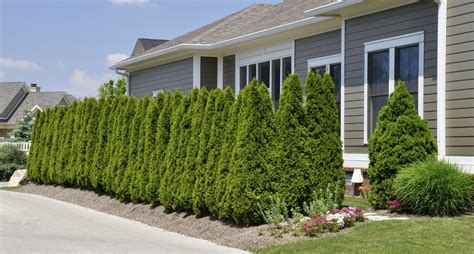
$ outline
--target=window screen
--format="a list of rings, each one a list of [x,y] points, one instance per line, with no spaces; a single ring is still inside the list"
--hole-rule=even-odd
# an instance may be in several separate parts
[[[369,134],[373,133],[375,129],[380,110],[387,102],[389,91],[388,82],[389,84],[389,51],[385,50],[368,54],[369,62],[368,78],[369,96]]]
[[[240,90],[243,90],[247,84],[247,66],[244,66],[240,67]]]
[[[258,76],[260,82],[263,82],[268,88],[270,85],[270,62],[262,62],[264,63],[259,63],[258,68],[259,75]]]
[[[395,79],[396,81],[400,80],[404,81],[406,86],[408,90],[413,96],[415,103],[416,107],[418,107],[418,86],[419,64],[419,48],[418,44],[417,45],[399,48],[396,49],[395,74]]]

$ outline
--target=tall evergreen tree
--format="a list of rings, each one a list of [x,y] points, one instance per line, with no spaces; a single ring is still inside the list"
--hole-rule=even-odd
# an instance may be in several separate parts
[[[143,143],[142,138],[143,138],[142,134],[143,122],[146,109],[150,100],[150,99],[147,95],[139,100],[135,111],[133,117],[129,119],[130,131],[130,139],[128,145],[128,157],[127,155],[128,160],[124,162],[125,165],[123,178],[121,180],[120,185],[116,193],[119,198],[126,201],[131,201],[132,199],[133,192],[138,192],[136,185],[136,180],[137,174],[135,166],[135,162],[139,161],[139,153],[140,147]],[[136,194],[134,202],[136,202]]]
[[[17,123],[15,129],[9,134],[13,136],[15,141],[20,142],[27,142],[31,140],[31,135],[33,127],[33,116],[31,111],[27,109],[23,112],[23,116]]]
[[[68,163],[69,163],[69,157],[74,156],[72,153],[72,146],[74,134],[74,124],[76,112],[78,111],[79,106],[79,102],[75,101],[70,107],[69,106],[66,114],[64,118],[64,123],[63,128],[65,129],[62,140],[64,140],[60,145],[59,151],[60,149],[59,157],[57,158],[56,169],[55,169],[58,173],[57,184],[62,185],[67,185],[68,176],[70,167]]]
[[[91,183],[92,188],[98,191],[102,191],[101,179],[103,170],[105,167],[104,161],[105,161],[104,155],[109,136],[108,129],[109,123],[109,119],[112,119],[111,114],[111,103],[113,106],[117,102],[117,98],[112,99],[101,99],[99,102],[100,112],[99,121],[97,129],[97,143],[94,149],[94,153],[92,157],[92,162],[90,171]]]
[[[49,108],[48,110],[47,108],[45,115],[46,115],[45,124],[44,124],[42,132],[43,132],[41,144],[42,144],[41,164],[40,169],[41,167],[40,174],[40,179],[41,183],[47,183],[48,178],[48,174],[49,160],[53,158],[49,158],[49,153],[51,148],[53,128],[54,126],[54,110],[53,108]]]
[[[42,125],[44,121],[44,114],[40,112],[37,112],[35,120],[33,125],[32,138],[32,143],[30,148],[30,152],[28,158],[27,164],[28,174],[28,179],[30,180],[37,181],[38,169],[39,154],[40,150],[39,151],[40,147],[39,139],[40,141],[41,131]]]
[[[321,189],[325,189],[330,185],[336,185],[339,190],[339,196],[335,197],[337,202],[342,202],[344,193],[344,175],[342,155],[342,146],[339,131],[339,122],[336,103],[334,93],[334,84],[329,74],[327,74],[323,77],[310,71],[307,78],[306,89],[307,100],[305,106],[307,120],[308,136],[306,143],[306,150],[309,161],[309,170],[308,193]]]
[[[195,184],[193,187],[192,199],[193,201],[193,210],[196,215],[201,215],[202,211],[205,210],[204,205],[204,193],[205,177],[207,169],[207,162],[209,153],[212,148],[210,143],[211,139],[212,130],[214,123],[214,121],[218,118],[214,117],[221,112],[216,111],[218,106],[216,103],[219,97],[222,97],[223,91],[220,89],[216,89],[211,91],[206,104],[206,107],[202,124],[202,130],[199,137],[199,150],[197,160],[197,167],[195,177]]]
[[[143,153],[141,162],[137,161],[136,164],[137,171],[139,171],[141,177],[137,179],[138,195],[138,202],[148,201],[146,190],[146,186],[147,186],[150,180],[152,170],[151,167],[151,161],[153,158],[153,154],[156,147],[156,127],[160,113],[163,106],[165,96],[162,92],[156,96],[155,100],[152,100],[149,104],[145,116],[145,120],[143,129],[144,133]]]
[[[200,150],[200,136],[202,131],[209,132],[209,128],[203,129],[202,124],[203,121],[209,94],[206,88],[201,88],[199,92],[197,99],[194,106],[190,112],[191,122],[188,139],[186,147],[186,157],[181,178],[178,184],[176,191],[178,192],[177,203],[182,209],[191,210],[192,208],[192,193],[194,189],[196,172],[198,165],[198,154]]]
[[[159,116],[156,128],[156,137],[155,139],[156,145],[155,149],[151,155],[152,157],[149,162],[151,170],[151,174],[148,185],[146,187],[146,197],[147,201],[153,204],[158,204],[158,192],[161,180],[166,171],[166,162],[165,158],[167,151],[170,138],[171,127],[173,124],[171,120],[174,113],[180,106],[183,95],[179,89],[176,93],[169,92],[166,94],[162,109]]]
[[[64,131],[61,127],[65,110],[64,108],[58,108],[54,111],[54,121],[52,133],[51,132],[52,138],[51,147],[50,151],[48,155],[50,158],[57,158],[59,151],[59,147],[61,143],[61,136],[63,131]],[[57,184],[58,174],[59,173],[56,169],[56,159],[50,159],[48,162],[48,184]]]
[[[119,189],[125,174],[125,170],[129,159],[129,146],[131,141],[130,137],[133,126],[129,124],[130,119],[133,119],[135,115],[137,103],[137,99],[134,97],[127,97],[127,101],[124,112],[119,122],[120,127],[118,141],[116,144],[119,146],[116,150],[112,166],[113,178],[112,192],[116,195],[119,194]]]
[[[223,135],[223,139],[220,151],[215,149],[211,152],[208,165],[208,169],[206,177],[206,184],[204,201],[206,206],[212,214],[219,216],[221,218],[229,218],[229,207],[224,205],[226,201],[225,197],[229,174],[231,170],[231,159],[236,140],[239,124],[239,115],[242,105],[242,93],[240,93],[235,102],[228,105],[229,108],[227,118],[223,114],[222,126],[225,126],[220,134],[216,129],[214,133],[218,136]],[[229,96],[229,91],[226,92],[226,97]]]
[[[178,174],[180,165],[185,158],[182,152],[182,146],[181,142],[183,138],[181,137],[186,135],[186,128],[190,127],[185,125],[185,116],[191,104],[191,96],[189,95],[184,97],[178,109],[174,112],[171,120],[172,124],[170,135],[170,140],[167,148],[165,160],[166,162],[165,171],[160,182],[159,193],[159,201],[168,210],[177,208],[176,207],[173,190],[174,191],[175,176]],[[193,94],[197,95],[196,92]]]
[[[104,162],[105,167],[102,178],[104,191],[110,194],[113,194],[113,184],[115,177],[114,166],[114,162],[116,159],[117,150],[119,149],[120,145],[120,137],[122,128],[121,122],[122,116],[125,112],[126,103],[128,99],[124,96],[119,96],[115,106],[111,109],[113,113],[109,122],[109,131],[110,139],[108,138],[107,146],[105,151]]]
[[[236,142],[232,156],[231,167],[231,171],[226,190],[224,206],[229,207],[231,217],[236,223],[248,225],[261,222],[260,211],[258,204],[265,208],[268,201],[269,187],[264,176],[268,174],[268,162],[269,154],[275,131],[274,120],[273,105],[267,88],[263,84],[259,86],[257,81],[253,80],[243,91],[243,102],[241,110],[239,113],[239,125]]]
[[[272,160],[272,169],[269,173],[268,182],[272,184],[272,189],[275,194],[284,200],[288,206],[293,208],[302,207],[303,202],[307,201],[311,193],[307,193],[308,165],[304,152],[307,133],[305,126],[305,114],[303,106],[303,95],[301,82],[297,74],[292,74],[283,82],[283,89],[275,119],[276,130],[277,129],[273,152],[271,156]]]
[[[78,144],[76,152],[75,160],[73,165],[75,173],[75,182],[72,184],[83,188],[86,187],[87,177],[85,173],[86,168],[85,167],[87,147],[88,143],[87,142],[88,132],[87,134],[88,129],[88,125],[90,120],[93,116],[92,111],[93,104],[96,99],[90,98],[86,98],[83,102],[83,109],[80,128],[78,135]]]
[[[435,157],[437,152],[437,148],[427,122],[418,115],[414,102],[413,97],[406,88],[404,83],[399,80],[394,92],[390,95],[386,106],[384,106],[380,112],[376,128],[369,141],[369,175],[372,192],[370,198],[371,205],[375,208],[384,208],[386,203],[389,199],[394,198],[394,193],[392,188],[393,180],[400,169],[412,163],[425,160],[431,157]]]

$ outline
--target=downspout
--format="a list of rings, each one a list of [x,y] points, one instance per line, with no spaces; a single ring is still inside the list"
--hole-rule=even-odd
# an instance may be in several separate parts
[[[130,91],[129,86],[129,78],[130,74],[125,70],[122,72],[121,73],[119,69],[117,69],[116,68],[115,73],[121,76],[125,77],[126,83],[126,90],[125,94],[127,95],[130,95],[129,92]]]
[[[438,157],[439,159],[443,159],[446,155],[446,27],[447,5],[447,0],[438,0],[438,27],[437,50],[438,65],[437,66],[437,101],[438,105],[437,110],[437,135]]]

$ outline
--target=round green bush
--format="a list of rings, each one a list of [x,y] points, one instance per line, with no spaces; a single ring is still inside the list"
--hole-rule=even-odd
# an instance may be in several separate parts
[[[395,179],[394,184],[395,193],[401,204],[401,208],[406,211],[422,215],[448,216],[457,215],[470,210],[471,206],[471,189],[473,182],[468,175],[462,172],[457,165],[435,160],[427,160],[429,161],[415,163],[401,170]]]

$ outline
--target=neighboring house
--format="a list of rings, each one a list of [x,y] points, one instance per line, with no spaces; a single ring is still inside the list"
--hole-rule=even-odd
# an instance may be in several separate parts
[[[67,106],[73,103],[76,99],[71,95],[64,92],[41,92],[39,87],[35,84],[31,84],[29,87],[23,82],[0,82],[0,138],[10,138],[9,133],[15,128],[18,121],[24,116],[25,110],[31,110],[34,114],[37,110],[42,111],[50,107],[59,106]]]
[[[110,67],[118,73],[127,77],[127,90],[130,95],[139,96],[179,88],[186,92],[195,87],[220,88],[230,85],[237,94],[253,76],[268,84],[273,101],[278,101],[281,90],[281,83],[288,73],[297,72],[304,82],[309,69],[330,73],[336,84],[336,97],[341,117],[341,132],[344,148],[344,166],[349,170],[368,167],[368,141],[376,125],[379,110],[386,102],[398,79],[404,80],[414,97],[420,116],[427,120],[437,142],[440,157],[457,163],[470,172],[474,172],[474,0],[460,0],[417,1],[409,0],[347,0],[341,1],[319,0],[287,0],[275,5],[257,4],[167,42],[159,41],[155,47],[136,50],[131,57]]]

